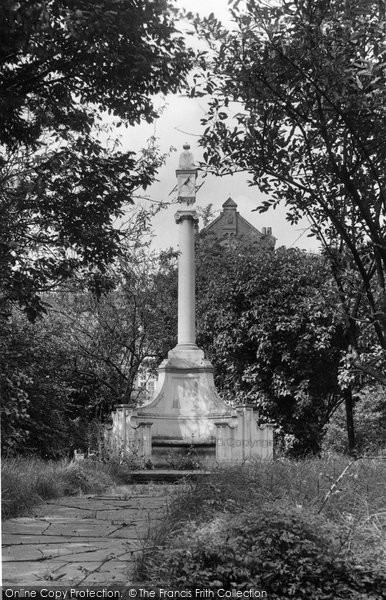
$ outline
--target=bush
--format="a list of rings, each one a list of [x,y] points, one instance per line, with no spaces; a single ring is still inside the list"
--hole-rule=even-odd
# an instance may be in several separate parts
[[[238,515],[226,516],[222,515],[205,524],[192,525],[173,541],[158,575],[168,585],[175,588],[182,587],[189,589],[201,588],[234,590],[265,590],[270,600],[288,598],[322,600],[341,599],[380,598],[386,579],[381,574],[363,570],[339,556],[341,550],[337,528],[312,512],[273,502],[260,508],[253,507]]]
[[[219,469],[208,478],[202,478],[174,498],[166,519],[153,535],[153,545],[160,549],[145,551],[138,561],[138,578],[176,588],[185,580],[201,588],[205,585],[214,590],[218,585],[243,588],[265,586],[269,598],[297,599],[308,598],[353,598],[371,600],[382,598],[379,591],[386,582],[379,573],[386,558],[386,541],[384,531],[385,501],[386,493],[385,460],[361,459],[351,464],[348,458],[334,455],[321,459],[265,461]]]
[[[201,460],[194,445],[190,445],[181,455],[174,449],[169,451],[166,458],[168,465],[169,469],[182,470],[196,470],[203,469],[203,465]]]

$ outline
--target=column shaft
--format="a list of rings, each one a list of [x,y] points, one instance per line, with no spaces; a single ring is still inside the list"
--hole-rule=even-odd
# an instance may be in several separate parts
[[[179,250],[180,252],[178,264],[178,344],[195,344],[195,256],[194,241],[195,227],[193,217],[187,216],[179,220]]]

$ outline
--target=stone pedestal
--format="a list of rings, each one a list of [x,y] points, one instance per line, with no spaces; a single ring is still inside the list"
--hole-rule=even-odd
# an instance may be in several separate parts
[[[119,450],[117,444],[141,458],[144,465],[148,460],[156,468],[167,468],[180,457],[186,456],[189,449],[194,448],[194,454],[204,467],[209,467],[219,464],[233,464],[255,459],[269,459],[273,457],[273,425],[258,426],[258,416],[252,407],[247,406],[232,408],[223,401],[215,389],[212,364],[204,358],[204,352],[192,344],[190,348],[177,346],[168,353],[168,358],[162,362],[159,368],[159,379],[153,400],[142,407],[132,410],[124,405],[118,406],[113,414],[113,425],[109,437],[111,443],[115,443],[115,451]]]
[[[154,398],[149,404],[135,410],[130,424],[135,427],[137,422],[151,423],[152,461],[157,466],[167,466],[169,452],[179,452],[184,455],[192,445],[202,462],[213,464],[216,460],[217,423],[235,420],[233,411],[221,400],[214,386],[213,367],[209,361],[205,359],[203,351],[193,344],[177,346],[168,353],[168,358],[162,362],[159,368],[159,379]]]

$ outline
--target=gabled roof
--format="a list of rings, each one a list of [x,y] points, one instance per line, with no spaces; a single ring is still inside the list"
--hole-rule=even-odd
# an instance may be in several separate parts
[[[258,235],[258,236],[263,237],[263,236],[262,232],[261,232],[248,221],[245,218],[238,214],[238,221],[244,223],[247,228]]]
[[[236,237],[251,236],[252,238],[265,244],[267,243],[275,245],[276,238],[271,233],[267,234],[260,231],[249,222],[245,218],[241,216],[237,210],[237,204],[230,196],[222,205],[223,210],[214,220],[200,231],[204,234],[214,234],[217,239],[224,239],[230,236]]]
[[[245,226],[255,233],[260,237],[262,236],[262,233],[258,230],[250,223],[244,218],[236,211],[236,220],[245,224]],[[207,232],[224,219],[224,213],[226,212],[222,211],[219,216],[202,229],[202,232]],[[223,209],[230,208],[236,210],[237,206],[238,206],[236,202],[230,197],[222,204]]]

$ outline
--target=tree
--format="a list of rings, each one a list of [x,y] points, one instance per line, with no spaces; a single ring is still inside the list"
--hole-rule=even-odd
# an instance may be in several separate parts
[[[190,67],[191,59],[174,27],[172,6],[165,0],[151,0],[138,3],[133,0],[28,0],[5,0],[0,7],[0,206],[2,216],[0,226],[0,312],[6,316],[10,303],[17,302],[26,309],[30,318],[34,318],[44,308],[39,295],[83,268],[86,273],[95,270],[103,271],[119,252],[119,245],[126,232],[118,226],[125,204],[132,203],[136,190],[150,185],[163,158],[153,144],[138,156],[129,151],[122,151],[106,138],[113,135],[102,123],[108,112],[114,126],[133,125],[144,120],[150,122],[157,117],[152,98],[157,94],[178,91]]]
[[[354,415],[355,429],[357,445],[356,449],[358,453],[371,455],[384,454],[385,448],[386,412],[386,405],[384,399],[384,390],[380,384],[373,386],[366,386],[355,395]],[[340,453],[347,451],[347,439],[345,419],[344,406],[340,406],[334,414],[328,425],[326,435],[323,441],[323,449],[327,451],[334,451]]]
[[[147,254],[142,251],[129,255],[115,267],[113,275],[115,282],[114,288],[99,298],[94,294],[77,290],[57,294],[53,307],[67,324],[66,340],[73,350],[73,365],[74,377],[83,384],[77,386],[86,397],[89,417],[104,420],[108,417],[115,405],[123,403],[136,405],[142,392],[137,386],[138,375],[143,368],[150,374],[154,374],[158,365],[175,343],[177,327],[176,300],[177,288],[175,263],[175,253],[163,253],[159,256]]]
[[[25,389],[30,380],[19,360],[20,352],[18,345],[14,342],[13,326],[10,321],[0,320],[0,391],[1,403],[0,407],[1,421],[1,446],[3,455],[8,452],[13,452],[19,445],[22,446],[27,436],[26,432],[27,426],[23,427],[28,419],[28,411],[29,399]]]
[[[38,319],[33,325],[20,310],[15,308],[11,317],[2,328],[0,361],[1,373],[0,383],[1,391],[1,445],[3,454],[26,454],[33,453],[46,458],[56,458],[67,455],[71,445],[80,446],[85,431],[86,415],[85,406],[79,406],[74,400],[73,393],[77,383],[73,378],[72,362],[73,350],[66,341],[65,331],[66,323],[55,314],[49,313],[45,319]]]
[[[386,385],[386,256],[385,233],[386,200],[385,139],[386,114],[384,109],[386,98],[385,72],[386,54],[384,43],[386,26],[384,1],[362,0],[343,2],[336,0],[283,0],[277,3],[247,1],[243,9],[236,0],[231,7],[235,28],[224,28],[212,15],[206,19],[196,19],[197,30],[210,44],[209,56],[191,94],[211,94],[210,106],[201,143],[205,148],[204,158],[208,169],[219,174],[246,170],[251,176],[251,185],[256,185],[269,196],[258,208],[263,211],[282,202],[287,206],[289,222],[294,223],[305,214],[311,223],[311,233],[320,240],[331,263],[342,309],[345,314],[345,335],[350,378],[346,372],[346,385],[353,383],[358,374],[374,378]],[[355,272],[355,288],[351,287]]]
[[[72,447],[87,449],[87,439],[91,424],[105,422],[116,404],[126,403],[135,405],[139,394],[136,381],[141,365],[154,370],[176,340],[176,282],[175,253],[163,253],[159,256],[146,256],[143,250],[127,255],[127,261],[109,268],[110,285],[114,282],[114,288],[100,297],[90,290],[80,289],[79,282],[71,280],[44,299],[49,306],[46,315],[31,323],[16,306],[6,324],[0,321],[2,328],[0,341],[2,449],[4,453],[34,453],[51,458],[67,455]]]
[[[250,403],[258,407],[261,422],[276,422],[282,434],[291,434],[294,440],[294,453],[319,452],[326,425],[337,406],[343,401],[342,392],[338,382],[338,372],[341,355],[341,317],[336,308],[336,294],[331,283],[330,269],[323,258],[294,249],[280,248],[276,251],[260,248],[247,242],[225,247],[217,243],[211,246],[203,241],[198,251],[197,283],[198,287],[198,343],[205,349],[215,366],[215,381],[220,392],[228,401],[238,404]]]

